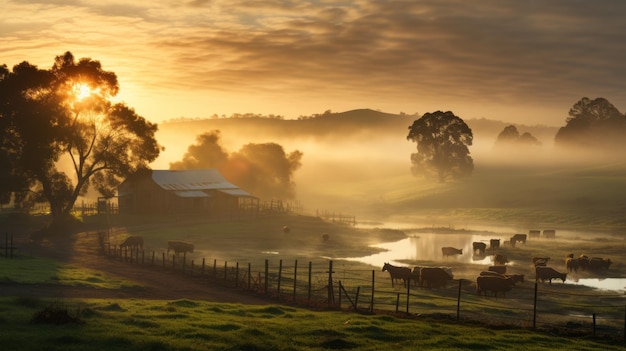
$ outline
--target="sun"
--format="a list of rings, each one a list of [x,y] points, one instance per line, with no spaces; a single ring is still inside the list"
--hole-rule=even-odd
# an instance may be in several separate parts
[[[93,91],[87,84],[83,83],[79,83],[74,86],[74,94],[77,100],[81,101],[90,96],[93,94]]]

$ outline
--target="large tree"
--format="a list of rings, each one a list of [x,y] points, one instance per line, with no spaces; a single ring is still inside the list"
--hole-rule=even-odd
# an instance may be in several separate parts
[[[276,199],[287,200],[295,198],[295,184],[293,180],[294,173],[301,165],[302,152],[297,150],[287,154],[281,145],[274,143],[250,143],[245,145],[237,152],[230,153],[220,144],[220,130],[214,130],[197,136],[195,144],[189,146],[181,161],[170,163],[170,169],[186,169],[215,168],[223,174],[226,179],[263,200]]]
[[[555,145],[560,146],[572,146],[584,149],[593,149],[620,146],[622,147],[626,146],[626,116],[621,113],[616,107],[607,100],[603,98],[597,98],[593,100],[585,97],[573,105],[569,112],[569,117],[566,118],[566,125],[559,129],[555,137]]]
[[[507,147],[530,146],[540,146],[541,144],[533,135],[528,132],[526,132],[520,135],[519,131],[517,129],[514,125],[507,125],[503,130],[497,137],[495,144],[496,147]]]
[[[443,182],[448,178],[457,178],[471,174],[473,170],[473,163],[468,146],[472,146],[473,138],[472,131],[464,121],[451,112],[436,111],[432,113],[426,113],[409,127],[409,133],[406,139],[417,143],[417,153],[411,154],[411,160],[413,165],[411,169],[414,175],[422,175],[428,178],[436,178],[439,182]]]
[[[75,201],[92,186],[103,196],[113,196],[117,185],[126,176],[141,168],[147,168],[149,163],[156,159],[162,149],[154,138],[158,125],[150,123],[125,104],[111,102],[119,89],[116,73],[103,70],[100,63],[89,58],[83,58],[77,61],[70,52],[56,57],[51,69],[40,69],[27,62],[19,63],[10,71],[6,65],[0,66],[0,155],[1,199],[5,203],[12,198],[18,208],[28,209],[28,204],[45,201],[49,203],[52,217],[55,223],[68,217]]]

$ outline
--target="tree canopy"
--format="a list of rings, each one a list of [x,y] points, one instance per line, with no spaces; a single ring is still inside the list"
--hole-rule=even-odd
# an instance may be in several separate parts
[[[531,133],[527,132],[520,134],[517,128],[513,125],[507,125],[503,130],[498,136],[495,143],[495,147],[520,146],[540,146],[541,144]]]
[[[250,143],[245,145],[237,152],[229,153],[220,143],[221,132],[217,129],[197,136],[196,143],[189,146],[181,161],[170,163],[170,169],[176,170],[187,169],[213,168],[218,170],[226,179],[243,189],[262,199],[277,199],[286,200],[295,198],[295,184],[293,180],[294,173],[301,165],[302,152],[297,150],[287,154],[281,145],[274,143]]]
[[[448,178],[458,178],[471,174],[474,167],[468,146],[472,146],[473,138],[472,131],[464,121],[451,112],[436,111],[432,113],[426,113],[409,127],[409,133],[406,139],[417,143],[417,153],[411,154],[411,160],[413,165],[411,169],[414,175],[421,175],[427,178],[436,178],[439,182],[443,182]]]
[[[85,194],[91,186],[104,196],[109,197],[114,195],[116,187],[123,178],[141,168],[147,168],[149,163],[157,158],[162,148],[155,139],[157,125],[149,122],[123,103],[112,103],[111,99],[119,92],[119,86],[116,74],[103,69],[99,61],[83,58],[77,61],[70,52],[56,57],[51,69],[41,69],[25,61],[15,66],[10,71],[6,65],[0,66],[0,178],[0,195],[3,203],[13,200],[17,208],[28,209],[33,202],[48,202],[54,220],[68,216],[78,196]]]
[[[560,146],[572,146],[585,149],[610,148],[617,147],[626,147],[626,116],[619,111],[616,107],[607,100],[603,98],[597,98],[592,100],[584,96],[581,100],[574,104],[569,111],[569,115],[566,119],[566,125],[559,129],[555,137],[555,145]]]

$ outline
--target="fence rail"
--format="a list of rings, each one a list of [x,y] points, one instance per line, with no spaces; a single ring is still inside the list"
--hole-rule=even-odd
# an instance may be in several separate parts
[[[515,288],[515,297],[487,297],[478,295],[473,281],[462,279],[453,280],[445,287],[432,289],[420,287],[409,282],[408,286],[392,288],[389,279],[389,275],[378,270],[347,270],[333,265],[330,259],[327,266],[314,266],[311,261],[304,263],[297,260],[290,262],[285,261],[233,262],[202,259],[191,259],[185,255],[179,257],[153,252],[146,255],[143,251],[109,247],[106,253],[110,258],[137,265],[145,265],[178,272],[183,275],[205,280],[210,284],[216,284],[250,291],[283,301],[309,307],[351,310],[370,313],[389,312],[425,316],[433,316],[460,321],[475,321],[491,325],[504,325],[522,328],[543,329],[562,329],[565,333],[600,336],[626,341],[626,302],[624,294],[581,294],[558,290],[536,282],[531,288],[526,284]]]

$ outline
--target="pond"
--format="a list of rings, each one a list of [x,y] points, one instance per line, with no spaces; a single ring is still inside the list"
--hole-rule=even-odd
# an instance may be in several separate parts
[[[382,267],[385,261],[394,265],[407,266],[402,261],[406,260],[429,261],[437,261],[444,267],[447,262],[475,265],[478,271],[481,266],[485,267],[493,264],[493,256],[489,255],[482,257],[473,254],[472,242],[485,242],[489,248],[490,239],[500,239],[502,246],[514,233],[528,233],[527,229],[482,226],[470,229],[473,231],[487,234],[438,234],[412,230],[408,228],[402,229],[407,233],[407,237],[398,241],[382,243],[372,246],[385,250],[371,255],[360,257],[348,257],[339,259],[361,262],[376,267]],[[626,287],[626,278],[612,278],[598,279],[590,278],[572,279],[569,274],[565,284],[583,285],[605,290],[625,291]],[[462,249],[463,254],[455,257],[444,258],[441,251],[443,246],[449,246]],[[584,233],[575,231],[557,230],[557,237],[578,238],[585,237]],[[530,262],[520,262],[510,261],[507,265],[523,267],[527,266]],[[395,229],[402,228],[396,224]]]

